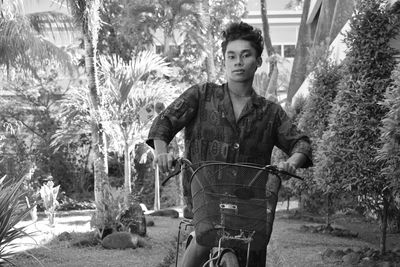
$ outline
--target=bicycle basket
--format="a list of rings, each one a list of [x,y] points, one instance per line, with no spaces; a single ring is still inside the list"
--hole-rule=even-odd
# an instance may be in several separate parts
[[[280,185],[280,180],[273,176],[269,176],[269,173],[261,167],[252,165],[223,163],[206,163],[198,168],[193,174],[191,180],[191,189],[193,201],[193,211],[194,215],[193,220],[196,233],[196,241],[200,244],[206,246],[216,246],[220,237],[227,232],[232,235],[236,235],[242,232],[247,233],[255,232],[251,246],[251,250],[258,250],[265,247],[269,240],[272,229],[272,225],[277,201],[277,195]],[[245,199],[236,193],[242,189],[252,192],[251,198]],[[275,186],[268,185],[274,179]]]

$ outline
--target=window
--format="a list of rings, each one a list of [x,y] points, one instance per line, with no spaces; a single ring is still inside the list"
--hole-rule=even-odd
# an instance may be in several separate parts
[[[281,55],[282,55],[282,45],[273,45],[273,48],[276,54]]]
[[[287,58],[294,58],[295,54],[295,45],[284,45],[284,57]]]

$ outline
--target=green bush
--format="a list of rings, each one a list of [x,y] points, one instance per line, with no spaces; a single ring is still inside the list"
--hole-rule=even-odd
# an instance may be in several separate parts
[[[325,131],[318,149],[318,164],[316,168],[317,177],[324,179],[327,186],[335,191],[346,190],[362,195],[371,197],[372,202],[376,200],[376,195],[381,192],[384,182],[380,174],[381,166],[376,162],[375,158],[379,144],[381,120],[388,110],[379,104],[387,87],[391,82],[390,76],[395,64],[394,55],[397,51],[390,47],[389,42],[398,33],[399,23],[398,15],[388,8],[385,1],[367,0],[369,1],[358,1],[355,14],[350,21],[350,30],[345,37],[345,41],[349,48],[346,57],[344,72],[337,95],[334,101],[327,131]]]
[[[386,107],[379,104],[384,98],[384,92],[391,83],[391,74],[396,64],[394,56],[397,52],[390,45],[390,40],[396,38],[399,32],[400,20],[398,8],[391,8],[386,0],[363,0],[357,2],[354,14],[350,20],[350,29],[345,36],[345,42],[348,47],[344,64],[344,70],[333,105],[329,121],[328,129],[324,133],[318,148],[316,172],[316,176],[325,180],[326,191],[337,192],[345,191],[350,192],[371,212],[376,212],[382,220],[383,230],[386,225],[383,221],[385,208],[388,202],[387,189],[388,182],[382,174],[382,163],[376,160],[377,152],[381,145],[379,139],[382,119],[388,111]],[[384,254],[384,245],[380,251]]]
[[[400,64],[398,64],[392,74],[393,84],[387,90],[384,99],[380,104],[389,110],[389,111],[382,120],[381,137],[382,146],[378,151],[377,159],[383,162],[384,170],[383,168],[383,173],[391,183],[391,188],[395,194],[400,195],[400,182],[398,178],[400,174],[400,122],[399,118],[400,112]]]

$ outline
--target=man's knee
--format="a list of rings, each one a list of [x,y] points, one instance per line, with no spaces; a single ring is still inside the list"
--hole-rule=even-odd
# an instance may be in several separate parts
[[[190,243],[187,247],[184,254],[183,261],[183,265],[181,266],[189,267],[196,266],[200,266],[206,262],[210,251],[210,247],[207,247],[200,245],[196,242],[196,238],[193,238]]]

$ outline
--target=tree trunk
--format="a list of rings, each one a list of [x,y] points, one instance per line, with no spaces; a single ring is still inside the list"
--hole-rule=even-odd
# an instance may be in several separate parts
[[[304,202],[302,198],[302,193],[300,192],[298,196],[299,210],[300,212],[304,211]]]
[[[83,175],[81,175],[80,184],[80,189],[82,193],[87,193],[88,191],[89,190],[85,187],[86,179],[86,174],[88,169],[89,171],[90,167],[88,166],[89,162],[89,158],[92,151],[92,145],[89,145],[85,158],[85,162],[84,166]]]
[[[97,60],[97,47],[98,25],[94,19],[86,21],[92,25],[83,25],[83,34],[85,49],[85,68],[88,79],[88,84],[91,100],[96,117],[91,123],[92,138],[94,155],[94,187],[95,201],[99,203],[102,201],[104,193],[103,192],[104,185],[108,183],[108,173],[107,150],[106,136],[100,120],[98,117],[98,111],[101,104],[99,94]],[[86,9],[90,11],[88,16],[99,12],[100,4],[100,0],[86,1]]]
[[[310,0],[304,0],[303,11],[300,25],[298,35],[296,47],[294,60],[291,73],[287,96],[287,102],[291,103],[293,97],[304,81],[307,75],[307,70],[306,66],[308,61],[309,55],[308,49],[309,49],[312,43],[311,38],[311,29],[307,24],[307,20],[310,4]]]
[[[211,82],[215,81],[216,77],[216,69],[214,59],[214,46],[213,41],[214,39],[212,35],[211,28],[210,30],[211,24],[210,11],[209,0],[204,0],[200,2],[200,10],[204,10],[203,15],[203,21],[205,22],[206,32],[206,45],[205,45],[207,57],[206,58],[206,62],[207,82]]]
[[[261,11],[261,15],[263,26],[264,43],[269,57],[273,56],[275,53],[270,36],[268,19],[267,16],[267,5],[266,0],[260,0]],[[271,60],[269,64],[270,64],[269,72],[268,76],[271,77],[273,73],[275,68],[277,68],[277,63],[275,59]]]
[[[157,164],[155,167],[155,192],[154,203],[154,210],[160,210],[160,185],[159,172],[159,168]]]
[[[124,186],[127,193],[127,194],[125,197],[125,202],[128,206],[129,204],[129,200],[128,193],[129,195],[132,191],[131,178],[131,159],[129,149],[129,145],[126,141],[125,143],[124,148]]]
[[[290,196],[288,196],[287,199],[287,206],[286,210],[289,211],[290,209]]]
[[[323,45],[328,47],[332,40],[330,40],[330,31],[332,23],[332,19],[334,14],[335,8],[336,3],[337,5],[337,0],[326,0],[322,2],[319,16],[313,40],[313,50],[319,46]]]
[[[331,224],[331,216],[332,210],[331,212],[332,206],[332,200],[331,193],[328,193],[326,197],[326,204],[327,208],[326,215],[326,226],[330,226]]]
[[[164,47],[163,52],[164,56],[168,59],[168,62],[170,62],[172,58],[172,53],[170,47],[171,46],[170,44],[173,39],[171,36],[171,32],[170,34],[167,30],[164,30]]]
[[[386,241],[387,233],[388,217],[389,199],[388,200],[389,196],[388,195],[384,193],[383,198],[383,208],[381,218],[381,229],[380,248],[380,252],[382,255],[385,254],[386,250]]]

